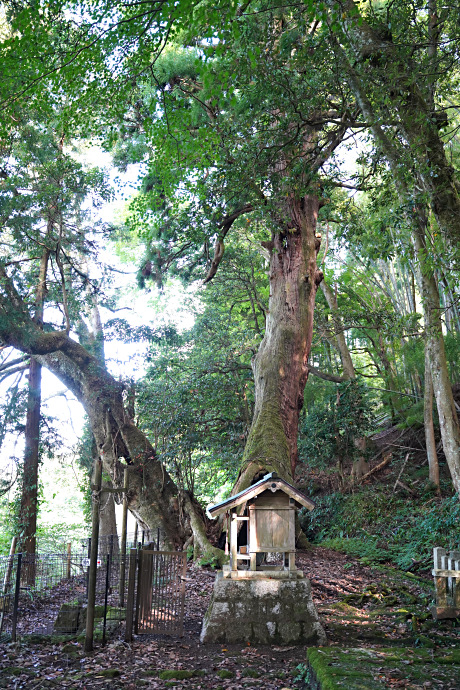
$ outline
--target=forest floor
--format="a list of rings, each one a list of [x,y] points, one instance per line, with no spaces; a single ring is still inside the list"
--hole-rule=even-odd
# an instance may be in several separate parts
[[[186,602],[185,633],[183,637],[139,636],[130,645],[122,641],[122,628],[104,648],[97,644],[94,653],[85,654],[81,643],[44,641],[40,644],[23,641],[0,646],[0,687],[18,690],[22,688],[70,688],[75,689],[107,688],[133,690],[140,688],[208,688],[212,690],[262,689],[273,690],[319,687],[311,684],[304,647],[199,644],[201,622],[211,595],[215,573],[191,564],[188,570]],[[311,581],[314,598],[328,637],[329,647],[323,648],[327,667],[341,667],[346,679],[331,687],[356,688],[390,688],[454,690],[460,688],[460,662],[456,657],[460,641],[460,628],[450,621],[434,622],[429,614],[432,592],[431,577],[417,577],[391,569],[362,566],[357,560],[328,549],[314,547],[298,554],[297,561]],[[356,676],[362,677],[363,654],[373,662],[368,681],[362,679],[355,685]],[[320,672],[317,659],[313,663]]]

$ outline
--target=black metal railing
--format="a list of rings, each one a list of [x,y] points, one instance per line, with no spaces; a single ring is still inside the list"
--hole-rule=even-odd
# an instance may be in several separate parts
[[[75,552],[69,547],[67,552],[58,554],[42,553],[33,555],[20,553],[10,556],[0,556],[0,641],[13,640],[28,634],[50,635],[55,634],[85,635],[91,539],[86,539]],[[100,538],[97,563],[96,592],[95,639],[105,640],[115,626],[125,619],[129,570],[133,547],[137,549],[148,544],[150,549],[162,548],[165,536],[158,530],[146,531],[137,535],[128,535],[126,553],[121,553],[120,539],[115,535]]]

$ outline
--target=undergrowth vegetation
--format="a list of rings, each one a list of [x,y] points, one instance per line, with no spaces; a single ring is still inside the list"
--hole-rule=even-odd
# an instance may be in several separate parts
[[[440,499],[433,496],[432,489],[427,483],[416,498],[406,498],[392,492],[385,486],[370,486],[348,495],[337,493],[315,497],[316,509],[311,512],[302,511],[300,518],[302,527],[311,542],[342,551],[359,558],[363,564],[370,565],[388,562],[403,570],[422,570],[431,567],[433,547],[440,546],[449,549],[459,548],[460,539],[460,503],[457,496]]]

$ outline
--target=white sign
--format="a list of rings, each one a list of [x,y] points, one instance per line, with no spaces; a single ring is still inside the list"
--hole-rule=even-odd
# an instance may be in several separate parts
[[[83,558],[81,562],[82,567],[87,568],[90,566],[90,558]],[[98,568],[99,567],[100,567],[102,563],[101,559],[98,559],[96,564]]]

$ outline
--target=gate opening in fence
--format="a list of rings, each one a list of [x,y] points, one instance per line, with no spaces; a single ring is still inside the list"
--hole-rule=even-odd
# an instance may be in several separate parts
[[[184,614],[184,598],[186,554],[155,550],[164,540],[164,535],[156,529],[149,537],[148,550],[142,549],[136,535],[127,535],[127,546],[137,544],[138,548],[130,548],[125,555],[116,535],[101,542],[96,563],[94,638],[96,642],[103,642],[126,620],[127,630],[163,634],[182,634]],[[75,551],[69,544],[64,553],[31,555],[11,552],[9,556],[0,556],[0,642],[14,640],[28,634],[53,635],[64,635],[81,640],[85,638],[87,616],[89,556],[87,542]]]
[[[183,635],[185,593],[186,565],[186,552],[158,551],[142,549],[139,553],[139,563],[135,626],[136,633],[140,634],[144,633],[157,634]]]

